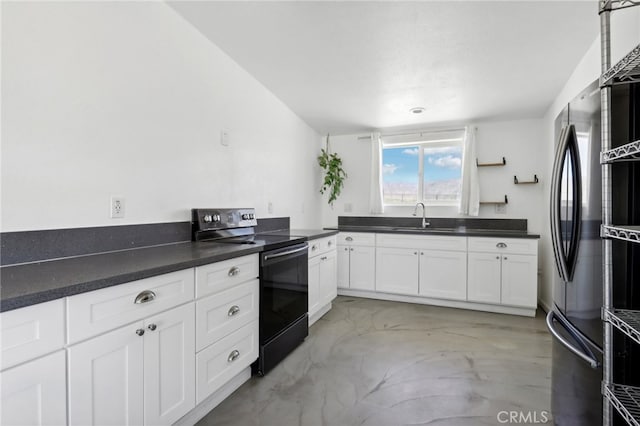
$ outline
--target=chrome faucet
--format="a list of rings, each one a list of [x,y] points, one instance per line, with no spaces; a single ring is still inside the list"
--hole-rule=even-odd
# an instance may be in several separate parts
[[[425,217],[426,212],[426,208],[424,204],[425,203],[419,202],[415,205],[413,216],[417,216],[417,212],[418,206],[422,206],[422,228],[426,228],[430,226],[430,222],[427,221]]]

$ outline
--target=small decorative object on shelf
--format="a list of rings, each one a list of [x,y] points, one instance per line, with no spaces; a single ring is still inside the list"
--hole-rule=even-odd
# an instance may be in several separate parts
[[[327,191],[329,192],[329,197],[328,202],[331,206],[338,196],[339,196],[344,185],[344,181],[347,176],[346,172],[342,169],[342,159],[335,153],[331,154],[329,148],[329,134],[327,134],[326,141],[326,145],[325,149],[321,149],[321,155],[317,157],[318,163],[325,173],[320,193],[323,194]]]
[[[504,197],[504,201],[480,201],[480,204],[508,204],[508,198],[506,194]]]
[[[514,184],[518,185],[519,184],[535,184],[539,183],[539,179],[538,179],[537,175],[534,175],[534,179],[531,181],[519,181],[517,178],[517,176],[514,176]]]
[[[479,163],[477,158],[476,160],[476,163],[477,167],[487,167],[504,166],[506,165],[506,161],[505,157],[502,157],[502,161],[501,162],[491,163]]]

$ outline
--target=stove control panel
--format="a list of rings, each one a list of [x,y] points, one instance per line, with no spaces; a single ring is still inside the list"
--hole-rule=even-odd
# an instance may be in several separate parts
[[[251,208],[238,208],[234,209],[192,209],[192,229],[194,232],[215,230],[219,230],[250,227],[257,226],[257,220],[255,214],[255,209]]]

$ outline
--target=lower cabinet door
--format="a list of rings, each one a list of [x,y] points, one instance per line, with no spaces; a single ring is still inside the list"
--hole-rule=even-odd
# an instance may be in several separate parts
[[[502,304],[534,308],[537,306],[537,256],[527,255],[520,255],[504,254],[502,258]]]
[[[316,256],[309,259],[308,266],[308,313],[310,317],[317,312],[320,307],[320,274],[321,256]]]
[[[362,246],[350,247],[349,272],[349,288],[354,289],[375,291],[375,263],[376,259],[375,255],[376,251],[376,247]]]
[[[337,297],[337,254],[335,250],[333,250],[321,256],[321,259],[319,271],[319,307],[322,307],[332,302]]]
[[[420,295],[436,298],[440,298],[456,300],[466,300],[467,296],[467,252],[430,250],[420,250],[420,257],[419,280],[419,291]]]
[[[501,302],[501,264],[500,255],[489,253],[482,253],[468,252],[467,289],[467,300],[471,301],[498,304]]]
[[[0,425],[63,425],[67,423],[66,406],[66,383],[65,354],[63,350],[50,355],[4,371],[0,375],[1,390],[0,395]]]
[[[145,320],[144,351],[144,425],[170,425],[179,419],[195,406],[195,307],[193,302]]]
[[[346,246],[339,246],[337,250],[337,286],[340,288],[348,288],[350,287],[349,283],[350,279],[349,277],[350,273],[350,247]]]
[[[68,348],[69,424],[74,425],[143,425],[143,359],[144,335],[140,336],[144,330],[142,320],[82,343],[77,344]]]
[[[376,291],[399,294],[414,295],[418,295],[418,269],[419,261],[418,250],[413,249],[380,247],[376,249],[375,287]]]

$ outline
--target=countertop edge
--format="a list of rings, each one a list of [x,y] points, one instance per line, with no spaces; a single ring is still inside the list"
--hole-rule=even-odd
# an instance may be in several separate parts
[[[410,230],[412,229],[398,230],[384,229],[373,226],[370,227],[366,226],[359,227],[349,226],[338,226],[334,227],[325,227],[324,230],[334,230],[338,232],[352,232],[375,233],[384,233],[408,235],[431,235],[468,237],[507,238],[532,239],[540,239],[540,235],[536,234],[503,230],[468,230],[434,231]]]

